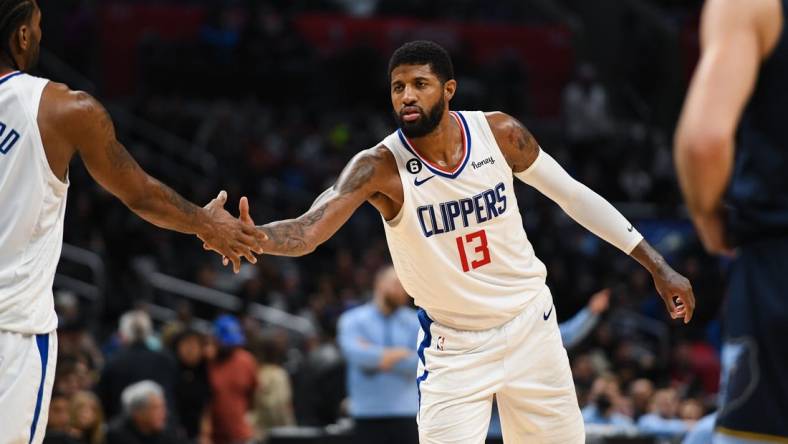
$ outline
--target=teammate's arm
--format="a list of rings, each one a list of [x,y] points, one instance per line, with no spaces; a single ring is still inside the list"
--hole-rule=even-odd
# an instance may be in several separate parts
[[[350,217],[360,205],[380,192],[381,173],[393,163],[390,153],[385,147],[379,146],[362,151],[353,158],[344,169],[335,184],[320,195],[307,212],[295,219],[274,222],[257,227],[268,237],[260,244],[265,254],[288,256],[301,256],[309,253],[332,236]]]
[[[742,111],[753,90],[764,48],[758,29],[758,11],[767,2],[747,0],[710,0],[705,5],[701,22],[701,57],[691,82],[675,135],[675,161],[679,181],[688,209],[702,241],[707,250],[714,253],[730,254],[730,248],[725,239],[722,206],[722,198],[731,176],[734,156],[734,136]]]
[[[45,89],[42,99],[59,110],[54,115],[58,121],[56,127],[61,129],[61,134],[79,154],[92,177],[107,190],[121,200],[129,208],[145,220],[160,227],[189,234],[195,234],[233,262],[234,270],[239,271],[241,257],[245,257],[252,262],[256,262],[253,252],[257,250],[259,234],[233,217],[222,208],[227,194],[223,192],[205,208],[198,207],[185,199],[169,187],[146,173],[130,155],[122,144],[117,140],[113,123],[105,108],[91,96],[83,92],[73,92],[63,85],[50,83]]]
[[[517,178],[530,185],[558,204],[570,217],[601,238],[628,254],[644,266],[652,275],[658,292],[662,298],[672,318],[684,318],[685,323],[691,319],[695,304],[694,297],[689,281],[674,271],[625,218],[606,200],[572,177],[550,156],[541,149],[533,136],[519,121],[503,113],[488,113],[487,118],[496,140],[513,172]]]

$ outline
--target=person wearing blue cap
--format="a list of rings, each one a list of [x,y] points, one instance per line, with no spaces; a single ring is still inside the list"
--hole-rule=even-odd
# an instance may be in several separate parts
[[[251,442],[254,434],[251,426],[245,418],[250,408],[257,385],[257,363],[252,354],[243,348],[247,342],[238,319],[231,315],[223,315],[216,319],[213,326],[213,334],[218,347],[218,353],[209,366],[209,376],[212,392],[211,411],[213,443],[218,444],[235,444]]]

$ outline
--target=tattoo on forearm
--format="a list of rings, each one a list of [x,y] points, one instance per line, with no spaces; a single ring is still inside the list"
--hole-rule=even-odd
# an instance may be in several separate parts
[[[107,156],[114,171],[128,170],[136,168],[138,166],[136,162],[127,151],[122,144],[113,138],[108,145],[106,150]]]
[[[377,166],[383,157],[385,148],[370,149],[357,156],[342,172],[336,184],[322,193],[313,203],[309,211],[296,219],[271,223],[259,228],[269,237],[263,248],[267,253],[290,256],[298,256],[308,253],[315,247],[317,242],[311,228],[325,217],[329,205],[337,199],[342,199],[353,193],[362,189],[375,175]]]
[[[180,212],[190,216],[194,215],[198,210],[197,206],[185,199],[172,189],[159,181],[159,189],[164,199],[175,207]]]
[[[259,228],[268,236],[268,248],[263,248],[269,253],[291,256],[301,255],[309,251],[310,246],[306,236],[307,229],[319,221],[324,217],[328,204],[323,205],[310,211],[296,219],[273,223]]]
[[[334,189],[334,185],[325,190],[315,199],[310,207],[310,210],[313,209],[321,203],[322,199],[323,199]]]

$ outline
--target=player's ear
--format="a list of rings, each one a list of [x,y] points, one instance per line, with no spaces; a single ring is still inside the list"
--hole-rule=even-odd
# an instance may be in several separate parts
[[[444,83],[444,93],[445,99],[446,101],[450,101],[453,97],[456,91],[457,85],[457,84],[456,80],[452,79],[448,80]]]
[[[30,48],[32,41],[31,31],[30,27],[26,24],[22,24],[19,28],[15,34],[16,43],[20,52],[25,52]]]

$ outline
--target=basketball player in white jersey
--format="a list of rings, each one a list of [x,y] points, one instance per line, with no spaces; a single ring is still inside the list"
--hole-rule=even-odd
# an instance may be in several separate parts
[[[92,176],[142,218],[161,227],[197,235],[215,247],[238,268],[242,256],[254,262],[253,250],[258,242],[256,230],[242,224],[221,208],[227,195],[223,192],[205,208],[197,207],[143,171],[116,139],[112,121],[103,107],[87,94],[70,90],[64,85],[24,74],[36,62],[41,34],[40,24],[41,14],[34,0],[0,0],[0,443],[27,444],[43,441],[55,368],[57,345],[55,332],[57,321],[53,302],[52,285],[61,250],[68,179],[68,164],[75,153],[79,155]]]
[[[419,432],[421,443],[484,443],[494,395],[498,400],[504,440],[510,443],[584,443],[584,430],[566,352],[562,345],[543,263],[536,257],[526,235],[514,191],[514,176],[547,195],[582,225],[631,256],[649,270],[671,316],[689,322],[695,303],[689,281],[672,270],[625,218],[604,199],[570,177],[544,150],[516,119],[500,112],[450,112],[448,105],[458,87],[447,51],[432,42],[419,41],[405,44],[393,54],[389,66],[392,105],[400,128],[377,145],[354,156],[334,186],[323,193],[306,213],[296,219],[270,223],[259,228],[269,236],[261,245],[267,254],[297,256],[307,254],[334,234],[365,200],[375,206],[381,214],[393,262],[399,278],[420,309],[421,332],[418,348],[420,366],[417,381],[420,395]],[[242,199],[241,218],[250,224],[247,202]]]

